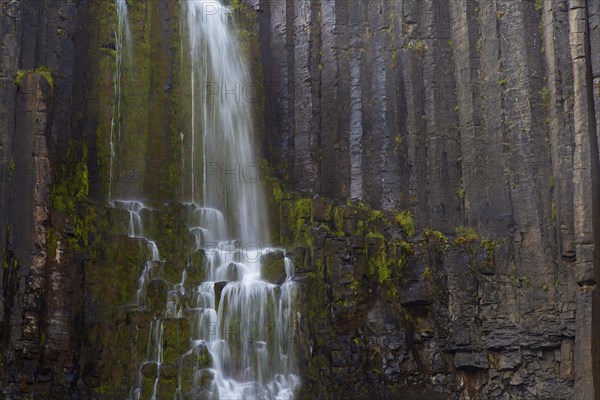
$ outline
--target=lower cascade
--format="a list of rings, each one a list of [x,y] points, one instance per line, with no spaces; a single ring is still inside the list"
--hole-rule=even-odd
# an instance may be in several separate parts
[[[139,239],[147,248],[148,259],[138,282],[137,307],[154,315],[149,330],[146,360],[139,366],[138,381],[131,394],[132,399],[292,399],[300,381],[295,371],[294,348],[294,334],[298,316],[294,306],[296,286],[293,280],[293,263],[283,249],[266,246],[247,245],[245,249],[240,241],[228,240],[211,242],[212,232],[225,231],[225,219],[218,210],[203,208],[191,203],[184,205],[190,226],[191,262],[182,268],[170,266],[168,260],[161,259],[156,243],[145,236],[143,216],[152,214],[153,210],[138,201],[113,201],[113,207],[127,210],[130,215],[129,236]],[[164,277],[168,268],[181,271],[179,283],[169,284]]]
[[[181,132],[182,158],[182,195],[190,200],[182,204],[189,237],[181,237],[181,243],[188,243],[186,265],[176,265],[161,256],[158,243],[151,230],[145,228],[157,210],[138,200],[111,200],[111,207],[129,212],[128,236],[140,241],[147,257],[138,281],[135,309],[151,317],[145,361],[139,367],[137,380],[131,391],[131,399],[292,399],[300,382],[296,371],[294,333],[300,316],[295,307],[296,290],[293,263],[283,250],[266,243],[269,231],[265,201],[259,181],[245,179],[228,181],[223,175],[211,173],[216,168],[251,168],[257,165],[253,142],[253,125],[251,105],[232,96],[222,96],[209,93],[207,88],[234,86],[242,82],[250,82],[250,76],[228,18],[229,10],[216,1],[190,0],[181,2],[182,26],[182,57],[187,57],[189,99],[183,99],[189,109],[188,130]],[[127,23],[126,3],[118,7],[120,26]],[[125,42],[118,46],[118,51],[128,51],[133,44]],[[115,132],[116,148],[120,133]],[[120,35],[121,40],[129,40],[127,35]]]

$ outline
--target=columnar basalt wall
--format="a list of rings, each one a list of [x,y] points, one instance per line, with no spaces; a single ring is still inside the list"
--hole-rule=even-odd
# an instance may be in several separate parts
[[[289,248],[295,259],[301,306],[296,340],[303,381],[300,398],[318,398],[595,399],[600,398],[599,354],[600,302],[598,291],[600,186],[597,133],[600,116],[600,3],[587,0],[238,0],[230,1],[256,81],[238,87],[258,89],[256,94],[237,93],[243,101],[254,101],[264,159],[264,181],[270,188],[276,241]],[[110,140],[114,95],[116,9],[113,1],[0,1],[0,256],[1,385],[8,398],[125,398],[144,358],[150,315],[125,307],[133,299],[144,254],[137,240],[127,236],[128,214],[107,207],[110,179]],[[181,79],[179,1],[128,1],[138,67],[124,84],[129,143],[118,168],[121,196],[139,195],[158,209],[152,225],[161,252],[179,265],[186,264],[177,234],[185,231],[179,206],[162,204],[186,199],[178,169],[181,164],[180,134],[188,129],[181,99],[190,94]]]
[[[503,243],[501,255],[495,258],[493,271],[471,280],[464,278],[465,259],[448,259],[439,267],[443,277],[437,289],[448,295],[441,305],[429,298],[427,321],[446,315],[431,347],[452,358],[455,394],[467,398],[599,398],[597,356],[596,352],[598,244],[598,92],[596,88],[599,52],[598,4],[589,1],[543,0],[463,0],[283,1],[253,0],[259,20],[266,87],[270,87],[265,118],[269,154],[275,173],[289,190],[332,198],[360,200],[379,210],[411,210],[418,227],[435,229],[450,237],[460,225],[473,227],[482,238]],[[322,371],[334,372],[340,378],[350,371],[350,355],[341,366],[334,350],[328,346]],[[439,382],[434,371],[420,369],[421,378],[436,386]],[[371,323],[364,314],[354,321],[364,328]],[[330,324],[340,315],[329,309]],[[352,328],[337,337],[343,342]],[[388,382],[401,375],[391,371]],[[324,282],[333,289],[338,281]],[[417,264],[403,269],[410,274]]]
[[[82,138],[84,105],[73,100],[82,97],[86,88],[85,81],[86,58],[84,52],[86,37],[80,34],[85,18],[80,7],[73,2],[54,3],[49,1],[23,2],[2,1],[0,8],[2,43],[0,47],[0,119],[2,126],[0,137],[0,226],[0,251],[3,261],[0,302],[2,361],[2,387],[7,388],[13,383],[26,393],[30,385],[40,383],[47,390],[64,387],[72,383],[73,371],[76,367],[79,338],[75,333],[78,296],[74,292],[81,293],[78,270],[75,265],[50,265],[48,261],[52,171],[57,162],[58,149],[65,147],[70,138]]]

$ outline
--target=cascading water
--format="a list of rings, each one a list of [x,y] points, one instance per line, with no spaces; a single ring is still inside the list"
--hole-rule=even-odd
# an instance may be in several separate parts
[[[182,14],[187,25],[182,30],[187,36],[186,48],[189,53],[191,97],[191,170],[191,195],[193,203],[199,199],[196,178],[202,177],[202,199],[205,206],[214,208],[198,208],[201,218],[197,234],[197,246],[205,250],[207,255],[208,281],[200,285],[195,304],[197,312],[196,329],[193,340],[207,344],[214,361],[216,390],[221,399],[263,398],[290,399],[299,381],[295,373],[293,342],[288,334],[296,319],[293,302],[295,287],[292,278],[292,269],[288,267],[288,278],[281,286],[261,280],[261,256],[278,251],[263,244],[268,235],[268,225],[265,200],[257,180],[258,168],[252,142],[253,127],[251,103],[244,95],[244,85],[251,82],[247,64],[231,27],[228,9],[217,1],[203,0],[182,1]],[[235,224],[227,226],[224,219],[213,216],[212,209],[223,210]],[[227,282],[218,295],[215,291],[216,282]],[[239,240],[224,240],[228,232],[232,232]],[[198,155],[201,162],[201,174],[196,173]],[[202,151],[195,151],[199,142]],[[286,265],[291,265],[291,260],[286,259]]]
[[[182,63],[190,92],[188,100],[189,128],[180,133],[182,149],[181,178],[187,216],[185,221],[191,238],[190,259],[187,266],[181,266],[179,282],[168,281],[161,274],[169,261],[160,258],[157,244],[144,228],[146,215],[155,212],[140,201],[111,201],[112,206],[129,211],[128,235],[146,243],[150,255],[140,275],[136,300],[138,309],[152,315],[145,360],[140,366],[137,381],[131,391],[131,399],[292,399],[299,384],[296,368],[293,335],[298,318],[294,303],[296,288],[293,278],[293,264],[283,251],[265,243],[269,234],[265,199],[258,181],[258,165],[253,144],[253,125],[251,103],[243,95],[243,85],[251,81],[242,52],[232,29],[229,10],[215,0],[188,0],[181,3]],[[127,21],[127,8],[124,0],[117,0],[118,22],[117,69],[115,91],[120,91],[123,53],[132,44]],[[114,123],[111,133],[111,156],[118,157],[120,126]],[[195,266],[193,256],[201,254],[202,276],[188,275],[188,269]],[[114,122],[128,116],[121,115],[120,96],[116,93]],[[267,264],[279,272],[266,279]],[[153,297],[152,293],[167,293],[163,303]]]

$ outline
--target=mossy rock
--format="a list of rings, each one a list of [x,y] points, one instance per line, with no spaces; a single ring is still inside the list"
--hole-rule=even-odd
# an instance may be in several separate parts
[[[260,259],[261,267],[261,275],[262,279],[268,282],[280,285],[284,282],[287,276],[285,269],[285,259],[284,255],[282,251],[275,251],[262,255]]]
[[[127,210],[120,208],[108,208],[108,217],[112,234],[123,234],[125,235],[129,233],[130,214]]]
[[[181,282],[183,272],[184,268],[181,264],[173,262],[169,260],[163,264],[161,277],[166,281],[173,285]]]
[[[157,315],[161,315],[164,311],[166,306],[169,288],[169,284],[161,279],[152,279],[148,284],[146,291],[146,304],[147,310]]]
[[[178,369],[176,364],[170,363],[163,363],[160,367],[158,383],[156,391],[156,400],[171,400],[174,398],[177,387],[177,375]]]
[[[128,324],[135,328],[134,332],[135,332],[137,347],[137,356],[138,360],[144,360],[147,355],[147,346],[150,334],[151,323],[154,317],[153,314],[145,310],[132,310],[128,312],[127,319]]]
[[[149,253],[142,239],[131,238],[126,235],[115,235],[111,241],[106,243],[101,255],[85,264],[85,278],[86,292],[90,294],[87,298],[90,303],[86,306],[87,310],[97,312],[97,318],[104,319],[111,319],[115,311],[115,306],[135,303],[139,277],[145,264],[145,260],[149,258]]]
[[[196,372],[194,379],[195,379],[194,384],[188,391],[182,391],[182,399],[187,400],[205,399],[208,400],[219,400],[218,390],[214,381],[215,376],[213,371],[209,369],[204,369]]]
[[[147,362],[142,365],[141,369],[141,373],[142,377],[140,389],[140,400],[150,400],[152,397],[153,390],[156,379],[158,375],[158,365],[153,362]]]
[[[189,349],[191,333],[190,326],[190,320],[183,318],[168,318],[163,320],[163,355],[165,363],[175,363],[180,355],[184,353]]]
[[[295,271],[302,273],[307,272],[311,270],[311,258],[310,251],[304,247],[300,246],[295,246],[291,252],[293,258],[294,266]]]
[[[317,197],[312,200],[313,213],[313,217],[314,221],[319,222],[330,222],[332,219],[333,200],[320,196]]]
[[[368,211],[364,208],[351,205],[346,205],[344,208],[344,218],[347,219],[364,220],[368,220],[370,216]]]
[[[202,282],[206,281],[206,277],[204,271],[200,271],[194,267],[188,266],[186,269],[186,279],[184,283],[184,287],[187,295],[190,296],[190,300],[194,296],[192,293],[196,292],[198,288]]]
[[[191,263],[194,267],[203,269],[204,267],[205,269],[206,261],[206,252],[204,249],[200,249],[196,251],[192,254],[192,256]]]
[[[145,265],[146,270],[147,268],[148,277],[150,280],[153,279],[161,279],[164,277],[163,272],[163,266],[165,263],[165,261],[156,261],[152,260],[154,261],[147,261]]]
[[[199,261],[199,259],[204,260],[205,255],[204,250],[199,250],[193,255],[192,262],[187,265],[185,269],[186,273],[186,279],[185,284],[186,290],[191,290],[196,287],[203,282],[207,280],[207,268],[204,264],[204,261]]]
[[[196,378],[199,371],[208,368],[212,368],[213,364],[213,359],[205,344],[203,343],[197,345],[191,350],[180,357],[178,361],[182,394],[191,394],[195,386],[199,383]]]
[[[181,370],[188,369],[201,370],[199,369],[212,368],[213,366],[213,359],[207,347],[204,343],[200,343],[184,354],[179,358],[178,363]]]

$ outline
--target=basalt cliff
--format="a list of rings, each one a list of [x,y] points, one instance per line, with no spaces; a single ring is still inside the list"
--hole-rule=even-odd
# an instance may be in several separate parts
[[[298,288],[297,319],[288,340],[293,340],[300,376],[299,399],[600,399],[600,176],[598,127],[600,123],[600,2],[589,0],[229,0],[223,20],[234,25],[253,80],[206,84],[204,94],[252,103],[258,159],[247,165],[212,165],[210,171],[224,179],[252,179],[264,190],[271,215],[271,240],[293,261]],[[10,399],[126,399],[137,380],[148,378],[138,367],[146,355],[154,306],[145,311],[132,307],[148,249],[128,233],[131,214],[109,204],[112,189],[150,205],[144,225],[166,261],[148,295],[151,305],[163,305],[169,300],[161,282],[175,284],[183,271],[201,281],[205,254],[194,252],[187,219],[183,135],[190,130],[182,24],[181,4],[178,0],[126,1],[137,67],[134,74],[119,76],[118,9],[112,0],[0,0],[0,244],[0,397]],[[165,324],[165,355],[181,353],[192,328],[181,318]],[[156,398],[172,399],[186,362],[175,358],[161,372]],[[121,122],[128,132],[118,161],[112,146],[117,88],[122,91]],[[283,255],[264,260],[273,281],[282,281]]]

